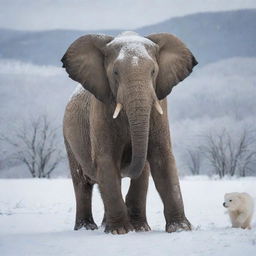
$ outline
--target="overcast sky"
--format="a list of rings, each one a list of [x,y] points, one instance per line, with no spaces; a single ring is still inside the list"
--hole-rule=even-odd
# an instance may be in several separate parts
[[[0,28],[6,28],[32,30],[59,29],[76,29],[80,30],[107,29],[115,28],[128,29],[132,29],[146,25],[152,24],[177,16],[182,16],[188,14],[200,12],[210,11],[229,10],[251,8],[256,8],[256,0],[118,0],[27,0],[0,0]]]

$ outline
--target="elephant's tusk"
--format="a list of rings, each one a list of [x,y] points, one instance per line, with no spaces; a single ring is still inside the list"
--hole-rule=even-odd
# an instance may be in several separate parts
[[[117,103],[116,108],[114,112],[113,117],[114,119],[117,118],[117,117],[119,114],[122,108],[122,105],[119,103]]]
[[[154,104],[154,105],[156,109],[159,113],[160,114],[161,114],[162,116],[163,112],[162,108],[157,100],[156,100]]]

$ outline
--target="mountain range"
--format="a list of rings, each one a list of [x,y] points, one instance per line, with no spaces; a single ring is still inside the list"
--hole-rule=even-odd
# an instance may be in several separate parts
[[[163,32],[168,32],[176,35],[183,40],[192,51],[201,65],[232,57],[251,57],[256,56],[256,31],[255,27],[256,21],[256,9],[248,9],[244,10],[201,13],[180,17],[172,18],[163,22],[156,24],[136,29],[135,31],[142,35]],[[0,29],[0,58],[5,59],[14,59],[41,65],[51,65],[60,66],[60,59],[69,45],[78,37],[90,33],[94,34],[99,33],[107,34],[115,36],[122,30],[104,30],[92,31],[70,30],[29,31],[18,31],[6,29]]]

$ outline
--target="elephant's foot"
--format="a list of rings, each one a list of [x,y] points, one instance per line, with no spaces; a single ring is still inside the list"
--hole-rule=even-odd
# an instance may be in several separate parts
[[[174,221],[170,223],[167,223],[166,226],[166,232],[170,233],[174,232],[187,231],[192,230],[192,226],[190,222],[185,218],[184,220],[180,221]]]
[[[131,220],[131,222],[133,226],[135,231],[138,232],[143,232],[150,231],[151,229],[147,222],[146,221],[140,222],[132,222]]]
[[[98,229],[98,228],[94,221],[92,220],[94,219],[80,219],[76,221],[74,228],[74,230],[78,230],[82,228],[83,227],[84,227],[88,230],[93,230]]]
[[[131,215],[130,216],[130,221],[133,226],[135,231],[137,232],[150,231],[151,229],[147,222],[146,218],[145,216]]]
[[[133,226],[128,222],[127,223],[118,225],[112,225],[106,224],[105,231],[107,233],[111,233],[115,235],[118,234],[125,234],[129,232],[134,230]]]

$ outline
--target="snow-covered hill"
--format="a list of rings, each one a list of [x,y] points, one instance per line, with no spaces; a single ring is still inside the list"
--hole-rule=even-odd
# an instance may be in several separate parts
[[[85,255],[90,256],[95,255],[120,255],[125,256],[146,255],[150,256],[161,255],[197,255],[208,256],[212,255],[221,256],[256,255],[256,222],[254,218],[252,230],[233,229],[222,205],[224,193],[235,191],[245,191],[249,193],[256,199],[255,178],[249,178],[229,180],[210,180],[204,177],[192,177],[181,180],[181,187],[185,204],[186,214],[194,226],[194,231],[168,234],[164,232],[164,220],[162,210],[162,204],[151,179],[147,204],[148,221],[153,231],[145,233],[137,233],[133,232],[126,235],[116,236],[104,233],[102,228],[96,231],[72,231],[74,222],[75,204],[72,183],[70,179],[41,180],[32,179],[18,180],[0,180],[0,256],[46,255]],[[99,224],[103,215],[103,206],[97,189],[95,189],[93,204],[94,220]],[[129,180],[125,179],[123,183],[124,187],[123,192],[127,191]]]
[[[249,10],[243,10],[216,12],[210,12],[193,14],[169,19],[163,22],[136,29],[132,28],[141,35],[146,35],[154,33],[166,32],[174,34],[183,40],[196,57],[200,66],[227,58],[238,57],[256,57],[256,44],[254,43],[256,39],[255,29],[256,17],[256,9]],[[130,30],[132,29],[129,25],[125,29],[119,30],[105,30],[101,29],[95,30],[89,29],[81,31],[82,26],[76,26],[77,30],[56,30],[34,31],[16,31],[0,28],[0,58],[6,58],[19,60],[36,64],[62,66],[60,61],[68,46],[76,39],[85,34],[91,34],[100,33],[113,35],[117,35],[123,30]],[[98,10],[92,14],[98,15]],[[169,12],[173,8],[168,8]],[[129,15],[123,15],[128,17]]]

